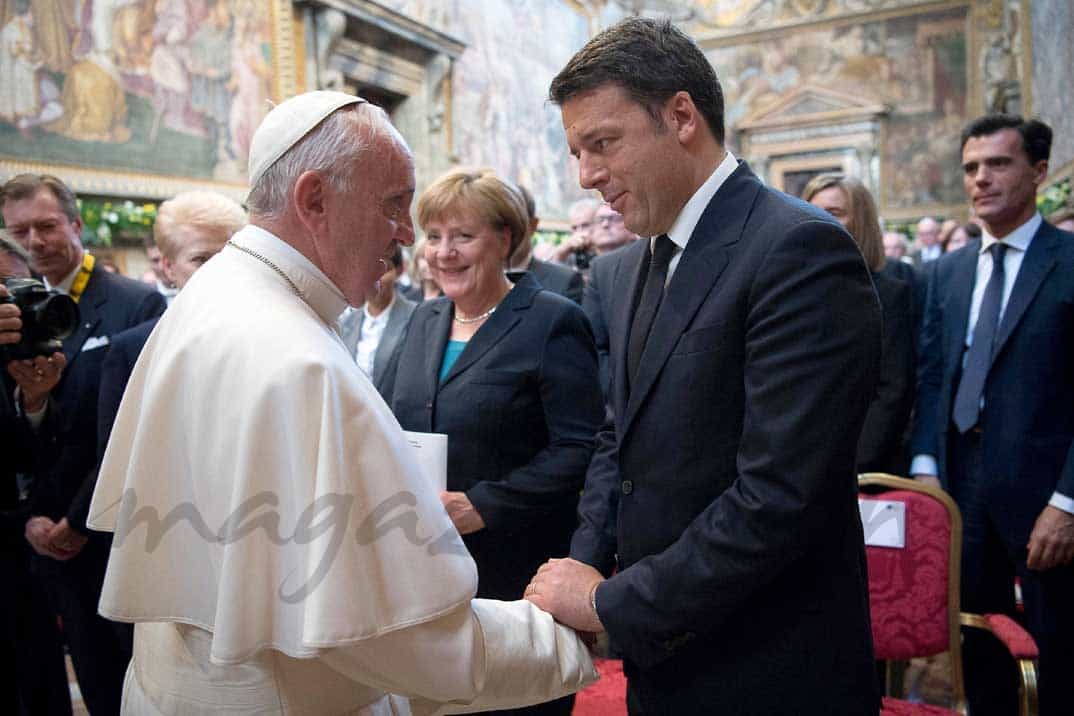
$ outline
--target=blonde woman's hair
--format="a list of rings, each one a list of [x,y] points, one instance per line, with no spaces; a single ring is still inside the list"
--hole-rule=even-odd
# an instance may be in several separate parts
[[[871,271],[878,271],[882,269],[886,261],[880,224],[875,203],[869,190],[858,180],[839,173],[825,173],[813,177],[803,190],[802,199],[808,202],[818,193],[831,187],[838,187],[847,199],[848,213],[847,229],[859,247],[867,265]]]
[[[433,221],[458,213],[472,213],[478,218],[496,229],[508,228],[510,234],[510,249],[507,255],[511,256],[525,235],[528,227],[529,217],[523,196],[516,186],[498,176],[491,168],[462,168],[450,171],[443,175],[424,191],[417,202],[417,219],[423,230]]]
[[[162,254],[170,259],[175,257],[180,248],[177,242],[176,232],[179,227],[189,226],[227,238],[234,234],[246,224],[247,219],[246,214],[240,205],[232,199],[216,193],[204,191],[190,191],[179,194],[160,205],[153,229],[153,237]]]

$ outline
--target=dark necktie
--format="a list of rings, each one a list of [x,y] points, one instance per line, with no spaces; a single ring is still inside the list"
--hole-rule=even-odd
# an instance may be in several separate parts
[[[648,271],[641,296],[634,314],[630,330],[628,346],[628,378],[632,385],[640,364],[640,360],[656,314],[661,303],[670,262],[674,253],[675,245],[667,235],[659,235],[654,241]]]
[[[977,424],[984,387],[991,363],[1001,310],[1005,273],[1004,266],[1005,244],[997,242],[990,247],[992,258],[992,272],[983,297],[977,320],[954,402],[953,420],[960,433],[965,433]]]

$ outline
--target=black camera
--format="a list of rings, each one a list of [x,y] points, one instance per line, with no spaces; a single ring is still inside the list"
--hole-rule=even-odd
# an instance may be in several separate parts
[[[10,297],[0,297],[0,303],[12,303],[19,307],[21,314],[21,339],[19,343],[0,346],[0,358],[5,363],[12,360],[31,359],[37,356],[48,356],[62,350],[62,340],[70,335],[77,328],[80,318],[77,304],[68,296],[47,288],[39,280],[24,278],[11,278],[4,281]]]
[[[582,271],[588,270],[594,255],[585,249],[580,249],[573,252],[573,261],[575,269]]]

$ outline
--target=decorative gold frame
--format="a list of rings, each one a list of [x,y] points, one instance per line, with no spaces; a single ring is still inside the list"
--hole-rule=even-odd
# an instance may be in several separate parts
[[[102,170],[84,166],[38,162],[0,157],[0,182],[20,173],[48,173],[61,177],[76,193],[135,199],[166,199],[180,192],[197,189],[214,191],[230,196],[238,201],[244,200],[248,188],[246,184],[241,184],[126,170]],[[297,83],[297,69],[299,65],[294,38],[294,10],[291,0],[269,0],[272,29],[272,61],[273,71],[272,96],[274,103],[294,94]]]

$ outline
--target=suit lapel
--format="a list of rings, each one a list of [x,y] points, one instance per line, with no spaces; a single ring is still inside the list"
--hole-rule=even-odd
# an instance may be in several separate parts
[[[639,295],[647,274],[649,255],[649,242],[642,238],[628,249],[629,253],[623,256],[616,271],[612,293],[618,300],[614,302],[613,315],[607,327],[609,334],[609,353],[617,356],[613,386],[615,391],[614,400],[616,417],[625,416],[629,393],[627,377],[626,356],[630,327],[634,312],[633,301]]]
[[[951,292],[948,302],[950,306],[946,309],[949,332],[948,336],[949,344],[946,348],[946,355],[955,357],[954,365],[960,366],[966,344],[969,316],[976,276],[977,265],[980,254],[980,240],[975,240],[965,248],[953,267],[950,279]],[[934,283],[945,282],[938,269],[931,278]],[[937,286],[934,290],[942,290],[942,286]]]
[[[67,364],[65,368],[65,373],[69,373],[72,365],[81,352],[84,344],[94,333],[98,325],[102,319],[103,307],[107,302],[107,293],[101,290],[101,281],[98,273],[102,269],[95,268],[78,303],[80,318],[79,326],[68,338],[63,341],[63,351]]]
[[[431,315],[425,323],[424,345],[429,348],[426,352],[425,373],[427,402],[435,403],[439,385],[439,373],[450,335],[452,316],[450,304],[445,298],[435,299],[432,304]]]
[[[719,279],[729,261],[729,245],[738,241],[742,235],[747,218],[761,186],[746,164],[742,162],[709,203],[694,230],[668,286],[656,316],[641,359],[637,375],[631,387],[622,428],[625,434],[680,338]],[[625,366],[625,351],[620,362]]]
[[[527,273],[522,275],[512,290],[508,293],[492,315],[471,338],[445,378],[442,385],[446,385],[458,375],[466,370],[484,355],[504,337],[521,319],[520,312],[528,309],[536,292],[540,290],[540,285],[532,275]]]
[[[373,378],[375,383],[379,382],[395,347],[399,340],[405,323],[401,318],[401,314],[405,309],[400,296],[396,296],[389,311],[383,334],[375,352]]]
[[[1031,243],[1024,257],[1000,324],[993,355],[993,361],[1000,352],[1026,311],[1047,276],[1056,265],[1055,253],[1062,238],[1054,236],[1049,224],[1042,224]]]

